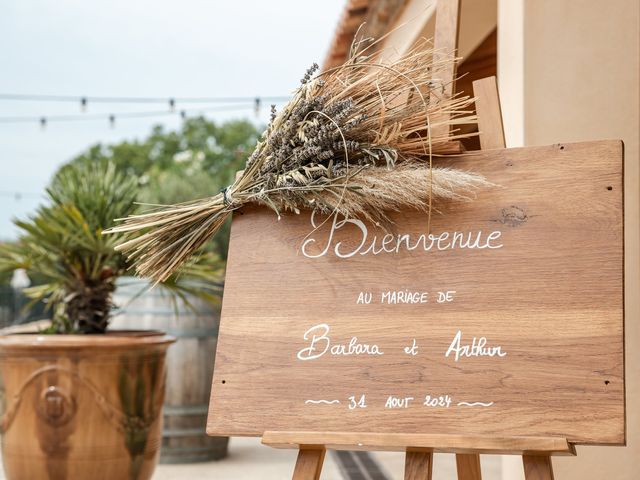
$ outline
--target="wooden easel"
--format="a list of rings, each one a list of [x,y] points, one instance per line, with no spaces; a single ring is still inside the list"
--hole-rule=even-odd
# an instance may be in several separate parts
[[[405,451],[405,480],[430,480],[432,476],[433,453],[456,453],[458,480],[481,480],[480,454],[515,454],[522,455],[526,480],[554,480],[550,455],[575,455],[575,447],[564,438],[552,437],[486,437],[458,435],[396,434],[328,432],[265,432],[261,443],[276,448],[297,448],[299,451],[292,480],[319,480],[326,449],[340,450]],[[481,149],[505,148],[505,144],[497,85],[495,76],[473,82],[479,126]]]
[[[554,480],[550,455],[575,455],[575,447],[564,438],[552,437],[506,437],[418,434],[397,434],[330,432],[278,432],[270,431],[263,434],[261,443],[276,448],[297,448],[299,451],[292,480],[319,480],[325,455],[327,449],[340,450],[405,451],[405,480],[428,480],[432,479],[433,456],[435,452],[456,454],[457,475],[459,480],[481,480],[480,454],[515,454],[522,455],[526,480]],[[476,100],[480,144],[482,150],[506,148],[499,97],[495,76],[473,81],[473,89]],[[435,42],[436,53],[457,51],[460,0],[438,0],[436,13]],[[455,68],[453,64],[449,70],[434,73],[443,81],[444,94],[451,95],[454,90]]]
[[[299,451],[292,480],[319,480],[326,450],[356,450],[405,451],[405,480],[430,480],[432,476],[433,452],[456,453],[458,480],[481,480],[480,454],[517,454],[522,455],[526,480],[554,480],[550,455],[575,455],[575,447],[564,438],[550,437],[499,437],[457,436],[418,434],[411,435],[394,434],[329,432],[265,432],[261,443],[276,448],[297,448]],[[473,82],[479,126],[481,149],[505,148],[505,143],[496,78],[490,77]]]
[[[411,435],[393,434],[328,432],[265,432],[261,443],[276,448],[298,448],[299,452],[293,475],[293,480],[319,480],[326,450],[356,450],[405,451],[405,480],[430,480],[432,476],[433,453],[456,453],[458,480],[481,480],[480,454],[522,454],[525,480],[554,480],[550,455],[575,455],[575,447],[564,438],[550,437],[490,437],[417,434]],[[490,77],[473,82],[480,134],[481,149],[505,148],[505,141],[496,78]]]

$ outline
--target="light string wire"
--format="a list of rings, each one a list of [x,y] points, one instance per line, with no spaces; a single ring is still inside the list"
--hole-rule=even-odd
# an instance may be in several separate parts
[[[291,96],[258,96],[196,97],[147,97],[125,96],[101,96],[67,95],[29,94],[0,93],[0,100],[29,101],[40,101],[86,103],[163,103],[167,104],[176,103],[211,103],[240,102],[256,102],[258,99],[266,102],[282,102],[288,100]]]
[[[179,115],[184,118],[188,115],[195,115],[210,112],[219,112],[236,111],[256,109],[254,104],[236,104],[234,105],[224,105],[206,108],[194,109],[167,110],[113,113],[79,114],[9,116],[0,117],[0,123],[29,123],[38,122],[42,123],[78,121],[105,120],[115,121],[116,119],[153,117],[173,115]],[[277,103],[284,103],[283,101]]]

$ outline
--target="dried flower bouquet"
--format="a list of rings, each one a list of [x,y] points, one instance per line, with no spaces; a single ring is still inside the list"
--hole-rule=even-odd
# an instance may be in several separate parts
[[[276,213],[314,209],[325,214],[336,214],[376,222],[387,222],[386,212],[413,207],[430,213],[435,200],[464,198],[475,189],[485,184],[484,177],[448,167],[439,167],[433,157],[451,152],[451,141],[462,137],[452,126],[476,121],[469,108],[472,98],[444,96],[443,85],[433,77],[445,62],[456,61],[453,57],[433,56],[433,49],[424,43],[394,61],[384,62],[383,52],[371,53],[372,43],[362,48],[359,41],[349,61],[341,66],[316,74],[317,64],[308,70],[291,100],[278,113],[273,106],[271,122],[235,182],[213,197],[158,209],[126,218],[123,223],[108,232],[141,232],[118,247],[134,261],[138,274],[163,281],[215,234],[230,214],[247,203],[255,203],[271,207]]]

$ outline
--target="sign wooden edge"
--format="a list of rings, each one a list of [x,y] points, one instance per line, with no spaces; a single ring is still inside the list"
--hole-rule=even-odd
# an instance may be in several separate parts
[[[625,196],[626,173],[625,166],[625,148],[624,141],[620,139],[604,139],[584,141],[565,142],[527,147],[517,147],[502,149],[482,150],[463,153],[455,156],[455,158],[477,156],[486,156],[494,152],[507,150],[512,151],[534,148],[558,148],[563,149],[570,145],[585,145],[601,143],[608,143],[617,145],[620,152],[621,170],[620,180],[622,219],[621,229],[622,267],[622,359],[623,385],[623,434],[621,442],[603,443],[569,442],[561,437],[494,437],[490,436],[477,438],[500,439],[508,443],[514,440],[518,442],[524,439],[545,439],[547,449],[515,449],[507,448],[502,454],[534,454],[575,455],[574,445],[601,446],[627,446],[627,395],[626,334],[626,281],[627,269],[625,264],[626,244],[626,239],[625,235],[627,228],[640,226],[638,219],[627,219],[625,205],[626,201]],[[406,439],[407,435],[415,435],[424,436],[423,440],[448,438],[453,441],[454,436],[433,434],[372,434],[356,432],[278,432],[265,431],[260,434],[253,432],[228,432],[217,429],[212,425],[211,417],[213,409],[212,404],[214,391],[212,387],[206,429],[207,435],[214,436],[263,437],[263,443],[276,448],[291,448],[292,444],[287,442],[279,443],[280,439],[285,438],[290,440],[301,434],[321,435],[328,433],[335,439],[335,435],[345,435],[366,436],[373,439],[377,435],[397,435]],[[469,451],[481,453],[496,453],[495,449],[485,450],[481,449],[452,447],[447,450],[431,450],[452,453]],[[363,448],[367,450],[386,450],[379,446],[372,445]],[[339,444],[333,445],[327,441],[327,448],[340,449]],[[567,443],[569,450],[564,450],[561,446],[563,441]],[[234,218],[238,215],[242,215],[242,210],[233,214]],[[304,438],[299,444],[309,445]],[[230,229],[233,233],[233,221]],[[224,294],[222,303],[224,306]]]

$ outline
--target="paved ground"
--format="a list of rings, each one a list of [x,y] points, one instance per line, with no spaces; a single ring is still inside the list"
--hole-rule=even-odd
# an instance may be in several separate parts
[[[260,444],[260,438],[232,438],[229,448],[229,456],[222,460],[214,462],[180,465],[158,465],[153,480],[285,480],[291,478],[297,452],[290,450],[279,450],[266,447]],[[363,464],[367,457],[363,457],[343,455],[341,460],[335,452],[330,452],[326,457],[321,480],[401,480],[403,476],[404,457],[402,453],[380,452],[372,453],[371,457],[377,466],[378,473],[364,473]],[[433,480],[448,480],[456,478],[454,455],[435,454]],[[500,480],[500,458],[496,456],[484,456],[482,462],[483,480]],[[0,480],[5,480],[4,476],[0,467]]]
[[[263,446],[258,438],[232,438],[229,448],[229,456],[222,461],[189,465],[159,465],[153,480],[180,480],[184,479],[195,480],[227,479],[232,480],[285,480],[291,478],[296,455],[295,451],[273,449]],[[329,452],[326,458],[321,479],[326,480],[403,480],[404,458],[403,453],[387,452],[375,452],[370,455],[378,465],[383,476],[376,476],[370,473],[365,475],[351,469],[351,475],[344,473],[345,462],[340,460],[335,452]],[[433,480],[450,480],[456,478],[455,455],[435,454]],[[501,480],[500,456],[482,456],[483,480]],[[363,464],[356,458],[355,463]]]
[[[260,438],[232,438],[229,447],[229,456],[221,461],[188,465],[159,465],[154,476],[154,480],[180,480],[184,479],[195,480],[227,479],[232,480],[277,480],[290,479],[292,474],[297,452],[292,450],[271,449],[260,444]],[[388,453],[376,453],[374,457],[383,472],[385,478],[389,480],[402,479],[403,459],[402,454]],[[351,477],[341,472],[342,463],[334,452],[330,452],[326,457],[322,473],[321,480],[346,480],[352,478],[360,478],[364,480],[378,480],[351,473]]]
[[[154,480],[210,480],[214,479],[245,480],[276,480],[291,478],[296,457],[296,451],[273,449],[260,445],[260,438],[232,438],[229,447],[229,456],[222,460],[204,463],[176,465],[159,465],[154,476]],[[322,479],[342,479],[336,464],[330,456],[325,464],[325,470]]]

